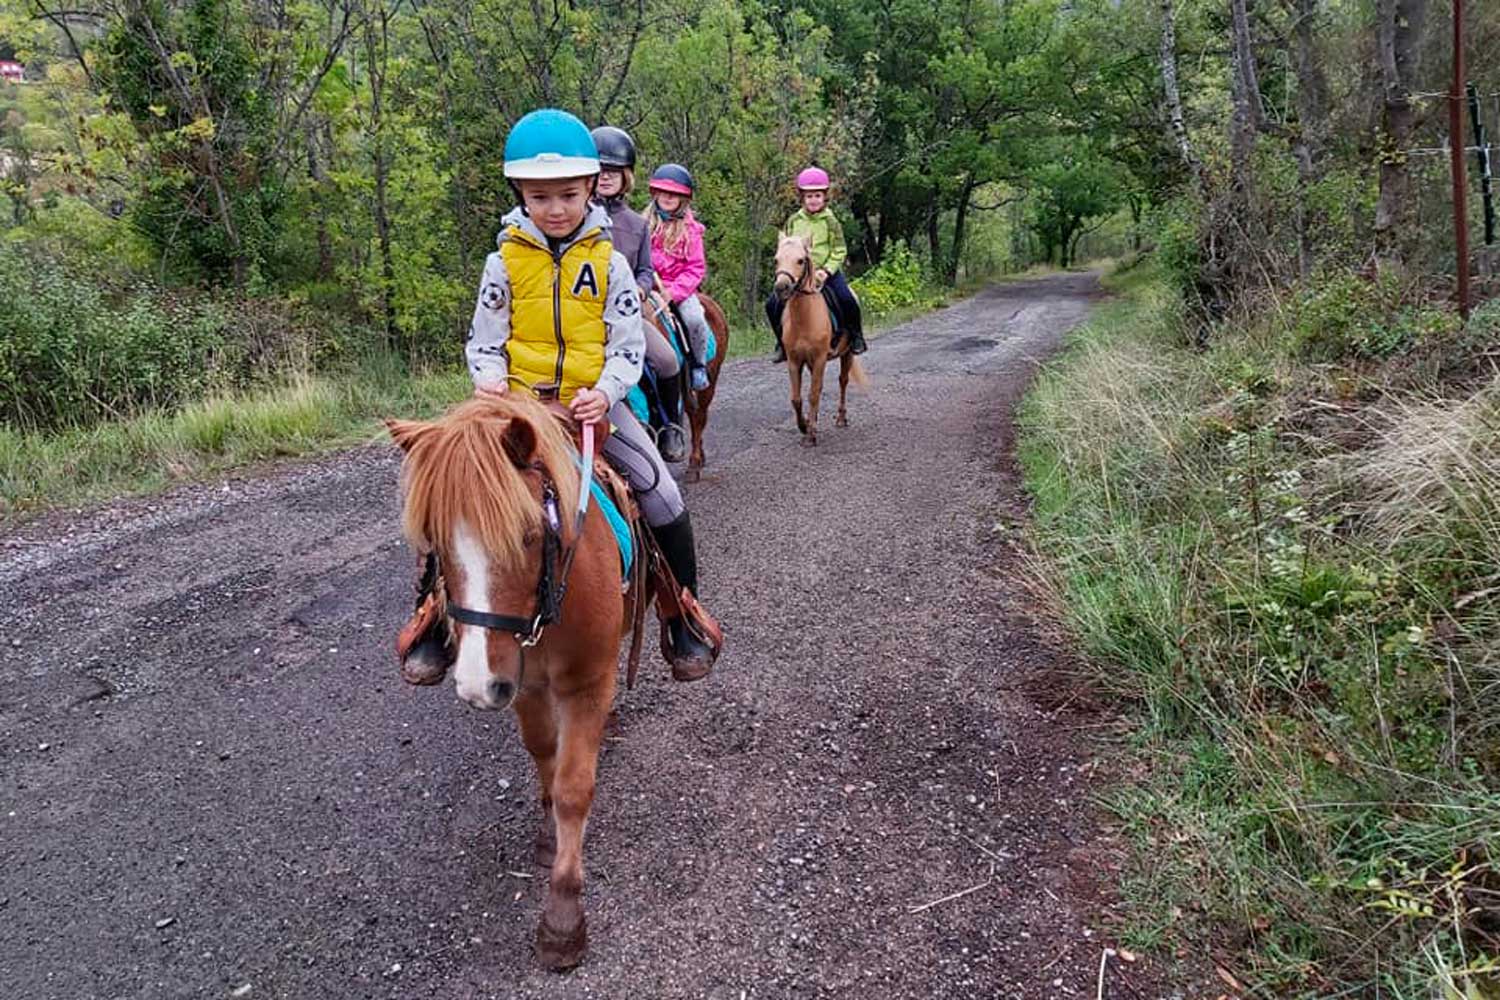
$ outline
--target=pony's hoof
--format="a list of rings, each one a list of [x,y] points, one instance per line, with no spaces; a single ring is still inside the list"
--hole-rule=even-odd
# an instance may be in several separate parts
[[[550,927],[545,918],[539,924],[536,939],[536,953],[539,964],[550,971],[561,972],[575,967],[583,961],[587,951],[587,930],[586,919],[581,915],[577,927],[569,931],[561,931]]]
[[[841,416],[836,419],[835,426],[839,428],[847,428],[849,424],[848,418]]]
[[[805,447],[815,447],[817,444],[817,439],[815,434],[806,434],[802,440],[802,445]]]
[[[699,467],[690,465],[684,475],[684,481],[690,483],[698,483],[701,479],[701,470]]]

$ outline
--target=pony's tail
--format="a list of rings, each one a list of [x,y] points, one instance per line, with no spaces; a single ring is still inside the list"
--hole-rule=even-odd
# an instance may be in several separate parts
[[[850,370],[850,381],[856,386],[860,388],[868,388],[870,385],[870,381],[860,360],[857,356],[852,359]]]

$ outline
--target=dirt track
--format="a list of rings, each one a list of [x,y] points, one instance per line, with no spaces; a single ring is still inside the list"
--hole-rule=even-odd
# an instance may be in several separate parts
[[[1092,997],[1101,944],[1087,753],[1053,651],[1032,619],[1014,538],[1024,510],[1010,466],[1011,410],[1035,366],[1100,294],[1092,275],[1065,275],[997,287],[878,339],[866,359],[874,386],[851,401],[851,428],[834,429],[828,404],[817,450],[799,448],[786,401],[786,371],[756,358],[728,365],[712,420],[708,476],[687,489],[701,544],[706,598],[725,623],[730,647],[711,681],[675,687],[654,656],[635,691],[622,694],[620,736],[607,746],[586,854],[592,956],[582,968],[561,978],[535,969],[529,948],[543,883],[530,864],[535,782],[509,717],[466,710],[448,688],[411,690],[398,683],[388,641],[408,602],[411,556],[396,537],[396,454],[382,445],[277,473],[35,522],[0,542],[0,997],[26,998],[471,998]],[[981,889],[914,913],[912,909],[975,886]]]

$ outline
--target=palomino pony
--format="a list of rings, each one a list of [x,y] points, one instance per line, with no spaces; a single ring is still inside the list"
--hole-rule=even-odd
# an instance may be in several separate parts
[[[715,395],[722,366],[728,353],[730,334],[726,315],[716,301],[700,291],[698,297],[703,307],[706,319],[716,338],[717,350],[714,358],[707,366],[709,385],[704,390],[692,391],[687,385],[686,363],[681,374],[684,386],[683,394],[684,406],[690,424],[691,450],[685,477],[689,482],[697,482],[701,477],[701,471],[706,462],[703,440],[709,409]],[[645,312],[646,319],[659,331],[666,333],[656,302],[651,299]],[[682,323],[674,316],[671,322],[680,328]],[[687,335],[684,329],[682,333],[684,340]]]
[[[782,318],[782,341],[787,357],[792,405],[804,445],[815,446],[817,442],[817,422],[826,363],[835,358],[840,360],[840,395],[836,427],[847,427],[846,394],[851,377],[858,386],[868,384],[863,369],[857,357],[849,353],[850,338],[844,337],[837,353],[832,353],[833,321],[817,281],[808,241],[802,237],[779,234],[776,256],[775,293],[786,303]],[[811,372],[807,413],[804,417],[802,394],[802,372],[805,367]]]
[[[618,652],[641,592],[625,593],[620,556],[612,530],[598,504],[591,504],[580,528],[576,522],[581,477],[574,448],[555,416],[525,392],[465,401],[436,422],[388,421],[389,432],[405,453],[402,475],[403,531],[413,547],[436,552],[445,585],[446,607],[457,653],[453,670],[458,696],[477,709],[513,708],[539,777],[543,817],[536,843],[537,863],[553,869],[536,937],[536,954],[541,965],[558,971],[580,963],[588,945],[582,901],[582,836],[594,794],[597,758],[615,689]],[[547,624],[564,616],[568,627],[547,630]]]

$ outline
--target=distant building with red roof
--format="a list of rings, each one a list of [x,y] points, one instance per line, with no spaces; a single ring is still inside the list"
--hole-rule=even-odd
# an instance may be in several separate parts
[[[0,60],[0,78],[10,83],[25,83],[25,74],[23,65],[18,62],[7,60]]]

